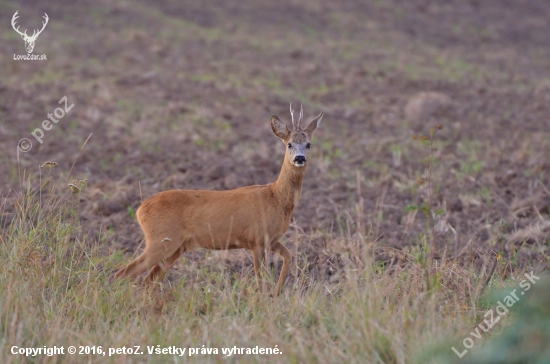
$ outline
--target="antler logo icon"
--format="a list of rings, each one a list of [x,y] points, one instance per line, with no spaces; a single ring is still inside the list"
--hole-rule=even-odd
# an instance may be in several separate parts
[[[34,48],[35,42],[37,38],[45,28],[47,24],[49,19],[47,14],[44,15],[45,22],[42,23],[43,25],[41,30],[34,30],[31,36],[26,35],[27,29],[23,32],[19,31],[19,25],[16,29],[16,20],[19,16],[17,10],[16,13],[13,15],[11,23],[13,28],[17,33],[21,35],[25,43],[25,47],[28,54],[32,53]]]

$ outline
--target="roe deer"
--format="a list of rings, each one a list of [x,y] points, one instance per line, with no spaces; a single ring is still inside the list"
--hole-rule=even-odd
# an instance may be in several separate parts
[[[301,195],[302,184],[308,165],[308,156],[311,146],[310,141],[323,116],[323,111],[304,128],[300,125],[303,115],[301,108],[299,119],[295,122],[291,104],[290,109],[293,127],[292,131],[276,116],[272,116],[271,125],[274,134],[282,140],[286,147],[286,151],[280,174],[275,182],[265,185],[256,185],[223,191],[199,190],[170,190],[159,193],[143,202],[135,214],[145,235],[146,245],[145,251],[128,265],[117,271],[114,278],[135,277],[151,268],[143,283],[160,280],[184,252],[200,247],[208,249],[221,250],[244,248],[252,251],[254,260],[254,268],[260,291],[260,271],[269,250],[283,257],[283,266],[275,290],[277,296],[282,290],[292,260],[290,251],[278,241],[289,228],[292,213]]]

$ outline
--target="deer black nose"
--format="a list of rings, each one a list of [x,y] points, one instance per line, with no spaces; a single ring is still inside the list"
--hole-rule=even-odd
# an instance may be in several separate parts
[[[305,156],[299,155],[301,156],[296,156],[294,160],[295,164],[296,163],[302,164],[306,162],[306,160]]]

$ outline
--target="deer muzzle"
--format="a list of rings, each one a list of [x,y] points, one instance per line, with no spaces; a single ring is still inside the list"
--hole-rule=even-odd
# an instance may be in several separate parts
[[[297,155],[294,159],[293,164],[298,167],[303,167],[306,163],[306,157],[303,155]]]

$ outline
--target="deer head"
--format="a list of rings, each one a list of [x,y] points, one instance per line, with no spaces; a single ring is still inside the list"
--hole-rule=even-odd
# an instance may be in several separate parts
[[[26,33],[27,29],[23,32],[19,31],[19,25],[16,29],[16,20],[19,16],[18,15],[18,11],[12,16],[12,21],[11,23],[13,28],[17,33],[21,35],[21,36],[25,42],[25,46],[27,53],[32,53],[34,48],[35,42],[39,34],[43,31],[47,24],[49,19],[46,12],[44,16],[45,21],[41,30],[34,30],[32,36],[28,36]]]
[[[291,131],[288,129],[286,124],[281,121],[277,116],[273,115],[271,122],[272,129],[275,135],[280,138],[287,147],[287,155],[284,157],[295,167],[301,168],[307,166],[307,157],[311,148],[310,140],[311,140],[314,132],[320,124],[324,114],[322,112],[310,121],[308,125],[304,128],[301,127],[301,123],[303,116],[303,109],[301,106],[299,118],[296,122],[294,118],[294,111],[290,103],[290,111],[292,120],[293,130]]]

